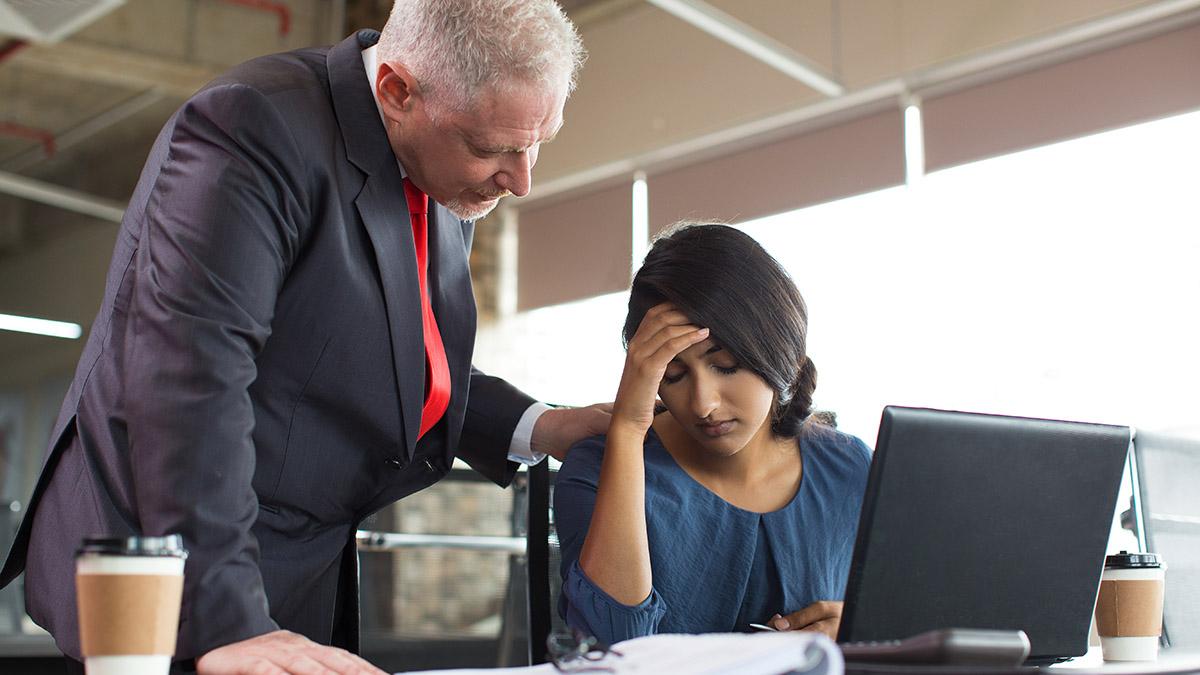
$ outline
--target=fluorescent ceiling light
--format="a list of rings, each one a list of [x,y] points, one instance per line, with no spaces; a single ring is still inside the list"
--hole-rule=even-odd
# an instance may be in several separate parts
[[[71,339],[77,339],[83,334],[80,324],[4,314],[0,314],[0,330],[5,330]]]
[[[827,96],[834,97],[842,95],[845,89],[835,78],[823,72],[821,68],[786,45],[701,0],[647,0],[652,4],[684,21],[798,80]]]

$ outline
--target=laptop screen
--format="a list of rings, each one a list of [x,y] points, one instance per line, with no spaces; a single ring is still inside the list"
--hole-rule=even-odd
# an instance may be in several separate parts
[[[838,639],[847,642],[900,639],[938,628],[990,628],[1026,631],[1031,643],[1030,660],[1051,660],[1084,654],[1130,437],[1126,427],[887,406],[884,411],[863,504]]]

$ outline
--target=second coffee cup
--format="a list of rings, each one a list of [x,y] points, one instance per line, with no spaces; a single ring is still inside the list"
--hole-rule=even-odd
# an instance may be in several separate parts
[[[1130,553],[1122,550],[1119,554],[1107,556],[1096,607],[1096,621],[1104,659],[1108,661],[1151,661],[1157,659],[1159,637],[1161,633],[1165,566],[1157,555],[1150,553]]]

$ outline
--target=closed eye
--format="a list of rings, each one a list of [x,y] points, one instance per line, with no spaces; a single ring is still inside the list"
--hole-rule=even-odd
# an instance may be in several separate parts
[[[472,153],[481,158],[488,158],[497,156],[501,154],[501,151],[480,148],[472,145],[471,147]]]
[[[712,368],[719,373],[726,375],[731,375],[739,371],[740,367],[736,365],[735,366],[725,367],[716,364],[712,364]]]

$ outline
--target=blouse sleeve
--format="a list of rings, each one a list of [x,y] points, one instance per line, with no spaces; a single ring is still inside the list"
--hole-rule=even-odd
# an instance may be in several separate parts
[[[567,624],[608,644],[614,644],[624,640],[654,634],[667,610],[666,604],[657,591],[652,588],[650,595],[638,605],[625,605],[614,599],[590,580],[580,567],[577,560],[573,560],[564,580],[561,598]]]
[[[654,634],[667,611],[667,604],[654,588],[648,597],[637,605],[626,605],[613,598],[589,579],[579,566],[578,560],[594,508],[604,445],[604,437],[594,437],[580,442],[571,449],[556,479],[554,493],[554,518],[560,542],[562,587],[559,603],[559,612],[568,625],[610,644],[636,637]]]

